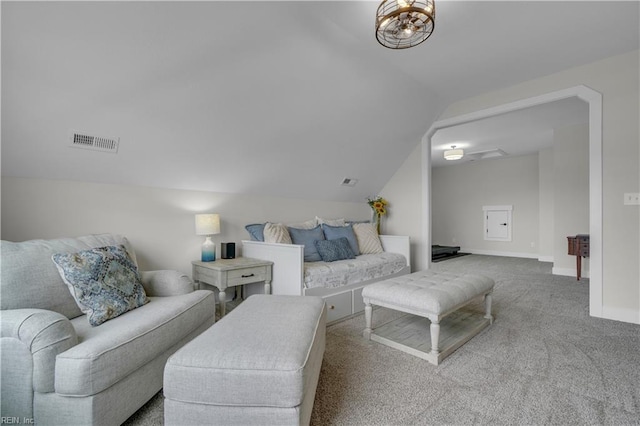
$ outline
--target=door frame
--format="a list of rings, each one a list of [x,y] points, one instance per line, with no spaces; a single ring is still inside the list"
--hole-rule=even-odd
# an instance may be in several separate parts
[[[587,103],[589,107],[589,210],[590,256],[590,276],[589,299],[590,315],[596,317],[602,317],[603,307],[603,261],[602,248],[603,208],[602,133],[602,94],[584,85],[581,85],[511,102],[434,122],[422,138],[422,213],[422,241],[425,248],[427,270],[431,264],[431,246],[432,242],[431,233],[432,229],[431,200],[431,138],[438,130],[488,118],[552,102],[570,98],[577,98]]]

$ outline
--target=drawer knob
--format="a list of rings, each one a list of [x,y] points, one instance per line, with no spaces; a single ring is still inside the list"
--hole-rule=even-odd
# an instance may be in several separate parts
[[[330,305],[329,308],[330,310],[334,310],[335,308],[335,306],[334,305]]]
[[[253,273],[246,275],[241,275],[242,278],[247,278],[255,276],[255,274]]]

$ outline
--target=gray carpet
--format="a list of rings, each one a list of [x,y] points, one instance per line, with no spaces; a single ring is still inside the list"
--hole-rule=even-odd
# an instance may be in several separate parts
[[[560,425],[640,425],[640,326],[588,317],[588,281],[550,275],[551,264],[528,259],[472,255],[452,259],[433,265],[434,270],[485,274],[496,281],[493,300],[494,323],[447,358],[437,367],[410,355],[361,338],[364,321],[362,315],[328,327],[326,349],[312,417],[312,425],[437,425],[441,424]],[[128,425],[162,425],[162,398],[159,394],[127,421]],[[374,327],[400,314],[386,309],[375,309]],[[481,303],[474,307],[482,311]]]

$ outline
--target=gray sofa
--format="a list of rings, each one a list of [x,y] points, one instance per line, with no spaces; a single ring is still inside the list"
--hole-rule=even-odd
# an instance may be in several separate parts
[[[1,241],[1,310],[0,314],[1,390],[1,416],[21,419],[22,424],[33,420],[38,424],[76,424],[119,425],[162,388],[163,372],[166,361],[170,355],[214,323],[215,302],[213,292],[202,290],[194,291],[193,283],[187,276],[176,271],[141,272],[140,277],[149,302],[93,328],[76,303],[51,258],[54,253],[72,253],[92,248],[123,244],[136,266],[135,254],[128,240],[120,235],[103,234],[83,237],[51,240],[35,240],[17,243]]]

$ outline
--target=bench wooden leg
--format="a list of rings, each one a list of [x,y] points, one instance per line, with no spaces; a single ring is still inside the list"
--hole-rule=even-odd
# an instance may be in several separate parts
[[[431,336],[431,353],[434,355],[438,355],[440,351],[439,348],[439,343],[440,325],[438,321],[431,320],[430,330]]]
[[[372,305],[369,303],[365,303],[365,329],[363,332],[363,337],[369,340],[371,335],[372,329],[371,330],[372,322]]]
[[[493,294],[489,293],[485,295],[485,314],[484,318],[489,320],[491,325],[493,322],[493,317],[491,311],[492,299],[492,295]]]

